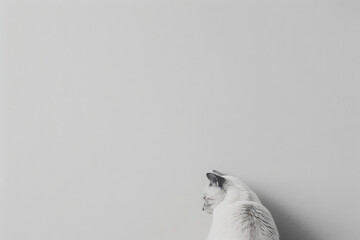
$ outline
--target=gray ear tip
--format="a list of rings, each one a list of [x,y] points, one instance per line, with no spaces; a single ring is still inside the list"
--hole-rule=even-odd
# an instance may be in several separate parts
[[[217,181],[217,175],[213,173],[209,172],[205,174],[207,175],[206,176],[209,181],[213,182]]]

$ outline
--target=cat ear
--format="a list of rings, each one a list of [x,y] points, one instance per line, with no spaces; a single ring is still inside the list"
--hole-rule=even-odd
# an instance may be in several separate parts
[[[226,179],[220,176],[218,176],[213,173],[207,173],[206,175],[210,182],[210,186],[217,186],[221,188],[222,188],[224,184],[226,181]]]
[[[213,170],[213,173],[219,176],[223,176],[227,174],[224,174],[216,170]]]

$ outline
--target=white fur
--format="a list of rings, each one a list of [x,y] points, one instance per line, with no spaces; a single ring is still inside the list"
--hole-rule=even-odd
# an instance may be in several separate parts
[[[213,219],[207,240],[279,240],[279,235],[275,223],[269,211],[264,207],[255,193],[239,179],[232,176],[222,175],[221,177],[227,180],[224,185],[220,187],[215,185],[210,185],[205,188],[204,195],[204,205],[203,210],[210,214],[213,214]]]

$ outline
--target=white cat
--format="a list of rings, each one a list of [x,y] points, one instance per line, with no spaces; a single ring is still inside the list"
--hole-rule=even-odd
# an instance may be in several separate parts
[[[203,211],[213,215],[213,218],[211,228],[207,240],[279,240],[279,235],[273,218],[269,211],[264,207],[255,193],[239,179],[235,177],[226,175],[214,170],[213,173],[207,173],[206,176],[210,180],[210,184],[205,189],[203,197],[204,201]]]

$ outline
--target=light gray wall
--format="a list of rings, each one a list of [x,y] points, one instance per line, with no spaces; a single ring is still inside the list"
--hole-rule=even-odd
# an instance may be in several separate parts
[[[201,192],[206,182],[205,172],[215,169],[239,176],[255,190],[273,214],[283,240],[359,240],[360,100],[360,4],[354,1],[156,1],[92,1],[2,1],[1,51],[3,75],[3,105],[1,180],[2,193],[1,208],[1,240],[90,240],[94,239],[205,240],[211,218],[201,211]]]

